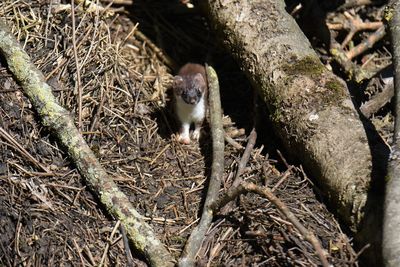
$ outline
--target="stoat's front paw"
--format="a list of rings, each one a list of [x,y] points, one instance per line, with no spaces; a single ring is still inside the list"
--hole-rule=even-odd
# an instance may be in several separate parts
[[[180,134],[179,134],[177,139],[178,141],[179,142],[183,144],[188,144],[186,145],[190,144],[190,138],[186,136],[184,136]]]
[[[197,141],[200,139],[200,129],[195,129],[197,130],[193,131],[192,136],[193,139]]]

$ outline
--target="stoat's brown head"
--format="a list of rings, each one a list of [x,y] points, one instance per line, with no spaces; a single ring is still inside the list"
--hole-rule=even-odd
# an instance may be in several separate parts
[[[197,74],[182,75],[178,75],[174,77],[173,87],[176,97],[180,97],[185,103],[194,105],[198,103],[203,96],[206,90],[207,86],[206,82],[202,74],[196,73]]]

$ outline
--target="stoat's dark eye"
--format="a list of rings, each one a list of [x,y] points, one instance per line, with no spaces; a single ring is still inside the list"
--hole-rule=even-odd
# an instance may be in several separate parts
[[[197,91],[197,96],[200,98],[202,94],[200,90]]]

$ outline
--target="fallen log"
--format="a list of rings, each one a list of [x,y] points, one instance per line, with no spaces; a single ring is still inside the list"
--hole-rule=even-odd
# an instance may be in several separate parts
[[[382,198],[381,191],[385,166],[379,166],[378,162],[385,162],[388,152],[376,134],[367,132],[352,102],[345,83],[324,67],[308,41],[292,17],[286,12],[284,1],[271,0],[215,1],[209,0],[206,8],[210,20],[226,46],[231,52],[240,66],[266,103],[270,113],[269,118],[272,122],[276,135],[280,137],[289,154],[298,159],[315,179],[330,206],[351,230],[360,234],[359,245],[370,244],[369,254],[374,261],[369,263],[376,266],[381,260],[381,244]],[[381,179],[382,183],[378,189],[373,182],[375,178]],[[374,151],[383,151],[382,156]]]

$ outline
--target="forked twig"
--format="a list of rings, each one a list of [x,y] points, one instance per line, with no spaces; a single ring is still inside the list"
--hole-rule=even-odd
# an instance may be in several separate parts
[[[365,22],[358,16],[354,16],[352,15],[348,12],[343,12],[344,16],[346,17],[347,21],[342,23],[336,24],[327,24],[328,28],[331,29],[335,30],[346,29],[350,31],[348,33],[341,45],[341,48],[344,48],[352,39],[357,32],[364,30],[378,30],[382,25],[383,27],[383,22],[379,21],[373,22]]]
[[[330,52],[336,62],[342,66],[349,78],[358,83],[359,83],[374,76],[380,70],[375,68],[371,69],[366,67],[366,64],[360,66],[353,62],[352,60],[374,46],[374,45],[386,35],[385,26],[382,21],[370,22],[365,22],[358,16],[353,16],[348,12],[344,12],[344,15],[348,21],[336,24],[328,24],[329,29],[336,30],[346,29],[350,30],[341,45],[333,37],[331,40],[331,47]],[[346,51],[344,49],[352,39],[357,32],[364,30],[376,30],[356,46]],[[387,65],[379,67],[381,69],[387,67]]]

